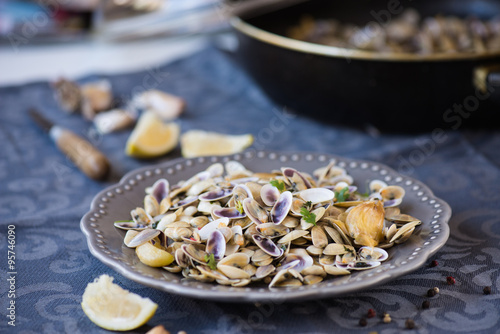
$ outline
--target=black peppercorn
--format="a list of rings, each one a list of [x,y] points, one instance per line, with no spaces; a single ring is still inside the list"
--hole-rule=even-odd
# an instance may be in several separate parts
[[[433,289],[429,289],[427,292],[427,296],[430,297],[434,297],[436,295],[436,291]]]
[[[491,294],[491,287],[489,286],[485,287],[484,286],[483,292],[486,296],[487,295]]]
[[[405,325],[407,329],[411,329],[415,328],[415,324],[413,319],[407,319],[405,323]]]
[[[429,309],[430,305],[430,302],[426,300],[426,302],[425,300],[422,304],[422,309]]]
[[[365,318],[361,318],[359,321],[359,325],[363,327],[365,327],[367,324],[367,320]]]

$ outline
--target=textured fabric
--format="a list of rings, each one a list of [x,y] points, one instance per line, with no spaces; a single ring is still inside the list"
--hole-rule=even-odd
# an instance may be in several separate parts
[[[173,333],[182,330],[192,333],[346,333],[359,332],[400,333],[408,317],[414,319],[417,333],[500,333],[500,206],[500,134],[459,131],[414,136],[390,135],[371,136],[359,131],[331,125],[287,113],[271,103],[263,94],[226,55],[210,48],[195,55],[164,67],[147,69],[142,72],[105,77],[111,80],[117,102],[127,101],[133,93],[149,88],[161,89],[184,97],[189,107],[179,122],[183,130],[202,129],[234,134],[251,133],[256,137],[254,147],[258,149],[289,151],[315,151],[382,162],[425,183],[453,208],[450,240],[433,258],[440,262],[436,268],[423,267],[410,274],[383,285],[345,297],[298,303],[268,304],[234,304],[208,302],[171,295],[130,281],[101,263],[90,254],[79,224],[94,195],[106,186],[116,183],[125,173],[139,167],[180,157],[179,149],[158,160],[138,161],[124,155],[124,146],[129,130],[100,137],[80,115],[66,115],[58,107],[48,82],[0,88],[0,264],[3,276],[0,280],[0,331],[6,333],[108,333],[90,322],[80,307],[81,297],[87,284],[102,273],[114,276],[116,283],[159,304],[157,314],[144,326],[133,333],[144,333],[152,326],[162,324]],[[79,172],[55,147],[48,137],[34,125],[27,115],[29,107],[36,107],[46,116],[90,139],[109,157],[113,167],[112,174],[106,182],[91,181]],[[16,279],[15,283],[16,327],[8,326],[9,284],[7,275],[8,225],[15,225]],[[378,316],[368,319],[366,328],[357,324],[372,307]],[[440,288],[440,293],[432,298],[425,297],[427,290],[435,286]],[[384,311],[390,313],[393,322],[384,325],[381,316]],[[446,276],[455,276],[456,285],[446,285]],[[492,295],[483,295],[483,286],[492,286]],[[422,310],[421,303],[430,299],[430,309]],[[80,80],[84,82],[103,77],[96,75]]]

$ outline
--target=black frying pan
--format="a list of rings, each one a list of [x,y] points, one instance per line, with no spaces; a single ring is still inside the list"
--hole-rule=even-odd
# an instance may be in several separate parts
[[[390,11],[396,0],[373,0],[339,1],[312,0],[286,6],[260,5],[241,10],[232,20],[232,25],[236,29],[239,41],[237,57],[255,80],[274,101],[288,109],[333,123],[362,127],[370,124],[384,131],[399,132],[429,131],[433,129],[456,129],[467,127],[498,127],[496,113],[500,111],[500,71],[496,72],[496,67],[500,65],[500,52],[490,52],[472,55],[463,53],[428,55],[400,54],[388,54],[344,49],[297,41],[284,37],[288,28],[298,23],[301,16],[307,13],[316,18],[335,18],[343,22],[364,25],[371,21],[387,22],[393,15]],[[482,19],[488,19],[500,13],[500,1],[486,0],[469,1],[465,0],[400,0],[400,6],[404,8],[415,8],[425,17],[439,14],[465,17],[473,14]]]

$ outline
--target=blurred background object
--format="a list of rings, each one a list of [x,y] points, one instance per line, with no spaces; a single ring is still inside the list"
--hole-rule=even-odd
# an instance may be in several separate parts
[[[126,40],[164,36],[174,36],[201,32],[208,33],[221,30],[228,27],[224,14],[225,8],[225,2],[218,0],[87,0],[70,0],[62,2],[57,0],[38,1],[0,0],[0,38],[3,42],[12,43],[23,43],[26,39],[31,42],[64,41],[86,38],[90,36],[106,40]]]

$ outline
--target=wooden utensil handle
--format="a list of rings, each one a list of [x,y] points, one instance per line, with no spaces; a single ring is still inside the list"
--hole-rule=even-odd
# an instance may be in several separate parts
[[[53,126],[50,131],[50,135],[60,150],[85,174],[90,178],[97,180],[102,179],[107,173],[109,169],[109,164],[108,159],[89,142],[81,137],[70,131],[57,126]]]

